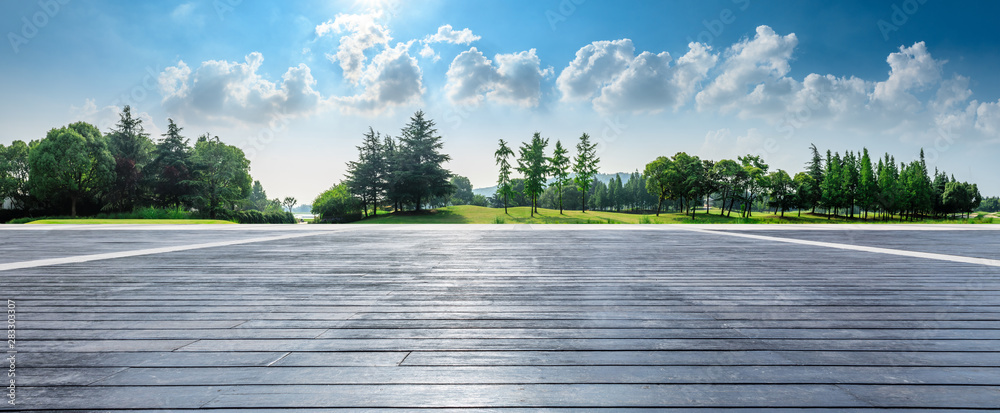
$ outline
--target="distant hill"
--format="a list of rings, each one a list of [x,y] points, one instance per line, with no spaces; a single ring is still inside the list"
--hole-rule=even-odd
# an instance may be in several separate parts
[[[493,186],[484,188],[476,188],[471,191],[475,194],[482,195],[486,197],[490,197],[496,192],[497,186]],[[613,173],[603,174],[605,173],[600,173],[595,176],[599,181],[608,184],[612,178],[617,174]],[[631,174],[627,172],[618,172],[617,175],[621,175],[623,183],[627,182]],[[547,184],[550,184],[555,180],[549,179]],[[576,174],[570,174],[571,178]]]

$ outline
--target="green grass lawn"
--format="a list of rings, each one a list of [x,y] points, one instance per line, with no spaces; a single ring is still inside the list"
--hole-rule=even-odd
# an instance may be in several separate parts
[[[661,213],[659,217],[652,214],[637,214],[596,211],[581,212],[564,210],[562,215],[556,210],[540,208],[538,213],[532,218],[528,207],[517,207],[508,209],[509,214],[504,214],[503,208],[490,208],[466,205],[441,208],[418,214],[413,213],[381,215],[356,222],[367,224],[605,224],[673,224],[694,223],[698,224],[715,223],[748,223],[789,224],[804,223],[808,224],[885,223],[884,221],[867,221],[837,217],[828,220],[826,216],[803,213],[800,218],[794,213],[786,212],[785,217],[767,213],[756,213],[750,218],[728,217],[720,217],[717,209],[706,215],[704,211],[696,213],[696,219],[692,220],[690,215],[682,215],[678,213]],[[987,223],[1000,222],[992,219],[954,219],[952,220],[929,220],[915,221],[911,223]]]
[[[29,222],[26,224],[234,224],[233,222],[221,220],[203,219],[45,219]]]

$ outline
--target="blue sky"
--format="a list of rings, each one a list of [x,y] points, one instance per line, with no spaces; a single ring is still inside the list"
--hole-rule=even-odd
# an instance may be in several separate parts
[[[600,141],[603,172],[633,171],[658,156],[684,151],[713,160],[750,153],[760,154],[775,168],[800,172],[811,142],[823,150],[889,152],[901,160],[910,160],[924,147],[931,165],[978,184],[985,195],[1000,195],[995,159],[1000,155],[1000,34],[994,22],[1000,3],[925,0],[820,2],[743,0],[603,2],[592,0],[478,1],[308,1],[208,0],[139,2],[38,0],[0,2],[0,26],[7,42],[0,49],[0,143],[41,138],[48,129],[83,119],[108,131],[119,107],[129,103],[145,118],[147,129],[157,138],[172,117],[191,139],[207,131],[245,149],[252,162],[252,172],[272,197],[294,196],[305,203],[340,179],[367,126],[394,135],[418,108],[437,121],[453,172],[470,177],[476,187],[491,186],[496,177],[491,155],[498,138],[519,143],[537,132],[570,145],[585,131]]]

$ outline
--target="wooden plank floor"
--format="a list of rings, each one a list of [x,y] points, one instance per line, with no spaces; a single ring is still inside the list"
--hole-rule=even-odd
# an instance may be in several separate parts
[[[0,230],[1,263],[297,233],[301,237],[102,260],[0,271],[0,298],[17,302],[17,410],[284,409],[470,409],[510,410],[691,409],[862,411],[877,409],[994,409],[1000,407],[1000,267],[735,237],[728,228],[705,234],[671,226],[499,226],[330,226],[308,234],[301,226],[237,229],[63,229],[55,231]],[[783,230],[754,234],[995,259],[1000,231]]]

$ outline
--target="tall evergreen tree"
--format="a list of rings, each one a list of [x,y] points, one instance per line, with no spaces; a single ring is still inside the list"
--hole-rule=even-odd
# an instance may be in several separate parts
[[[827,211],[828,219],[836,215],[841,201],[841,184],[842,180],[841,173],[841,160],[839,154],[832,156],[829,150],[827,152],[826,168],[824,172],[824,178],[821,187],[822,194],[821,203]]]
[[[580,140],[576,147],[577,154],[574,158],[573,171],[575,175],[574,181],[581,194],[581,212],[586,213],[586,194],[590,189],[598,170],[598,165],[600,160],[596,155],[596,143],[591,144],[589,135],[585,133],[581,135]]]
[[[168,119],[167,131],[156,145],[152,153],[153,159],[150,170],[155,181],[152,187],[154,201],[161,206],[170,206],[179,207],[191,193],[191,149],[188,143],[189,141],[179,133],[183,130],[172,119]]]
[[[557,140],[554,148],[553,155],[550,159],[550,167],[554,180],[553,185],[557,191],[558,201],[558,208],[561,214],[563,214],[563,195],[564,189],[571,181],[569,177],[569,172],[571,165],[571,160],[568,156],[568,151],[562,146],[561,141]],[[620,187],[620,179],[619,184]]]
[[[348,163],[346,184],[352,194],[360,198],[362,206],[363,216],[369,216],[369,206],[372,215],[376,215],[380,196],[385,192],[386,184],[386,164],[385,153],[382,143],[381,134],[376,132],[370,127],[368,132],[364,134],[362,145],[357,147],[359,155],[357,160]]]
[[[395,172],[398,176],[395,180],[397,184],[395,190],[400,192],[402,198],[414,204],[417,211],[421,210],[424,203],[436,197],[447,197],[453,193],[454,188],[449,181],[452,175],[450,171],[444,168],[441,164],[450,160],[450,156],[440,152],[443,145],[432,120],[424,119],[424,111],[417,111],[403,129],[399,141]]]
[[[541,137],[540,133],[535,132],[530,142],[524,142],[519,150],[520,155],[518,159],[518,170],[524,177],[525,182],[524,189],[524,195],[531,201],[531,217],[537,212],[537,202],[538,198],[544,191],[549,170],[549,166],[544,151],[548,144],[548,140]]]
[[[813,143],[810,147],[812,154],[812,158],[807,164],[807,173],[812,177],[813,186],[811,190],[811,194],[813,197],[810,201],[812,208],[812,213],[815,213],[816,206],[821,203],[822,193],[822,185],[824,178],[824,172],[823,161],[819,151]]]
[[[863,219],[868,220],[868,211],[873,208],[878,190],[876,177],[874,173],[873,166],[867,148],[863,148],[862,158],[861,156],[858,183],[858,198],[859,204],[864,211],[864,215]]]
[[[126,105],[122,110],[119,121],[113,130],[107,134],[108,148],[115,160],[115,175],[114,182],[106,195],[106,208],[119,211],[127,211],[144,202],[148,194],[148,188],[152,183],[149,176],[143,172],[151,160],[151,155],[154,145],[145,131],[141,119],[133,117],[130,106]]]
[[[497,184],[497,196],[502,197],[505,214],[508,214],[508,199],[513,196],[513,192],[511,182],[511,165],[508,159],[514,155],[513,151],[509,148],[504,140],[500,138],[499,143],[499,147],[494,154],[496,163],[499,167],[499,174]]]

